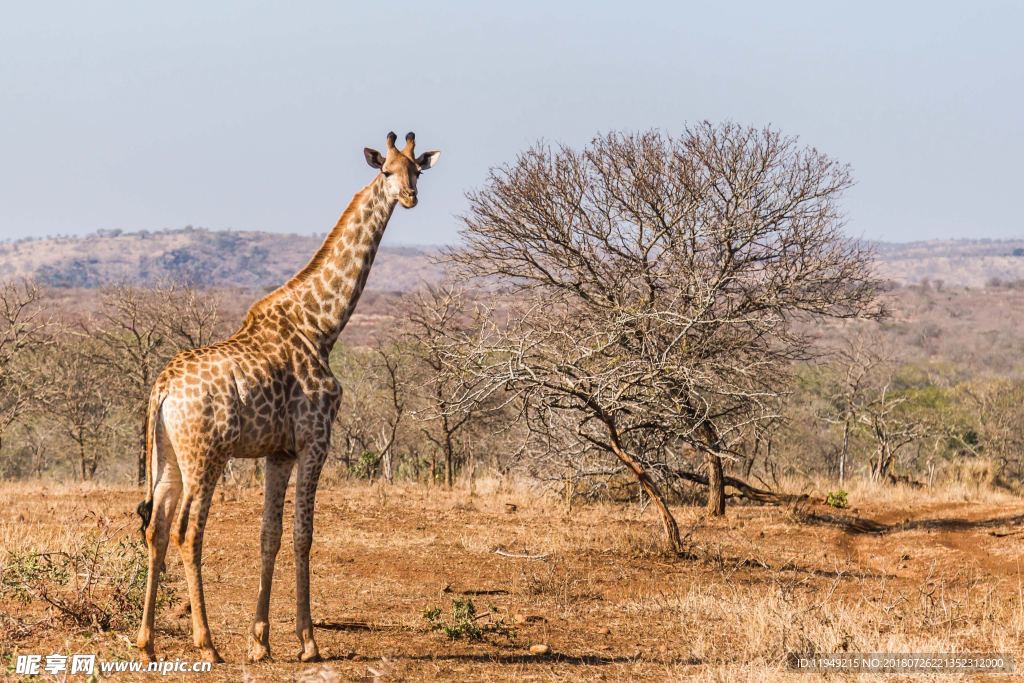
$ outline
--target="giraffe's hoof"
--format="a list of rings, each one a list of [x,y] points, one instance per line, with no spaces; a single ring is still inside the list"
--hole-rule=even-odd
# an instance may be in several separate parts
[[[154,660],[154,646],[152,634],[152,629],[148,629],[143,626],[138,633],[136,640],[136,646],[141,652],[141,657],[146,664]]]
[[[216,649],[210,648],[208,649],[203,649],[201,657],[203,661],[216,664],[225,662]]]
[[[315,647],[310,651],[304,650],[299,653],[298,660],[304,663],[314,663],[324,661]]]
[[[269,647],[253,639],[250,641],[248,651],[247,658],[250,663],[256,663],[273,661],[272,660]]]

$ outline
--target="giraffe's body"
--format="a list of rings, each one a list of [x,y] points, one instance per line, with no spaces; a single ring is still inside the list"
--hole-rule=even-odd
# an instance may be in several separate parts
[[[252,306],[241,328],[226,341],[178,354],[155,381],[150,400],[147,421],[148,497],[140,507],[149,551],[149,573],[138,646],[153,657],[153,631],[158,580],[170,536],[179,546],[189,587],[195,643],[209,660],[220,661],[208,628],[201,578],[202,537],[215,486],[229,458],[266,458],[265,498],[261,534],[261,577],[255,617],[249,641],[249,659],[258,661],[269,657],[268,613],[273,568],[281,540],[284,494],[293,468],[297,469],[295,502],[296,626],[303,661],[319,658],[309,610],[309,558],[316,487],[329,445],[331,429],[343,392],[328,363],[330,351],[352,313],[363,288],[383,233],[397,202],[410,209],[416,202],[416,176],[437,161],[437,151],[414,158],[412,133],[404,150],[398,150],[390,133],[386,158],[373,150],[365,150],[367,161],[383,172],[356,195],[311,262],[283,286]]]

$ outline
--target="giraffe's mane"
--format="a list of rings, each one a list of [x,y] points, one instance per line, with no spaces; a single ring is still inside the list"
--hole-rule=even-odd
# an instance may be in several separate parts
[[[329,259],[332,252],[343,235],[353,222],[358,222],[358,209],[369,195],[376,180],[376,178],[355,194],[344,211],[333,229],[329,233],[320,247],[306,265],[282,285],[252,305],[248,311],[245,320],[246,324],[254,320],[265,307],[273,302],[286,291],[305,282],[322,267],[325,261]]]
[[[355,194],[339,219],[336,225],[327,236],[321,246],[306,265],[286,282],[282,288],[292,284],[299,284],[305,282],[311,275],[319,270],[330,256],[345,230],[357,219],[358,208],[370,193],[373,183],[373,181]]]

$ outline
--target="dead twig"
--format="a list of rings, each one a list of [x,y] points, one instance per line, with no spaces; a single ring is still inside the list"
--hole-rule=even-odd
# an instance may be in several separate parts
[[[494,553],[502,557],[516,559],[540,560],[544,560],[548,558],[549,554],[536,554],[534,555],[522,553],[511,553],[500,547],[495,549]]]
[[[989,534],[994,537],[1001,538],[1018,535],[1024,533],[1024,529],[1020,530],[1004,532],[993,531]]]

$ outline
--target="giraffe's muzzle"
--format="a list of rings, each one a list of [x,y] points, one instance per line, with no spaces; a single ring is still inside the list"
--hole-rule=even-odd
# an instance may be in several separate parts
[[[399,200],[404,208],[412,208],[416,206],[418,202],[416,191],[407,191],[400,194]]]

